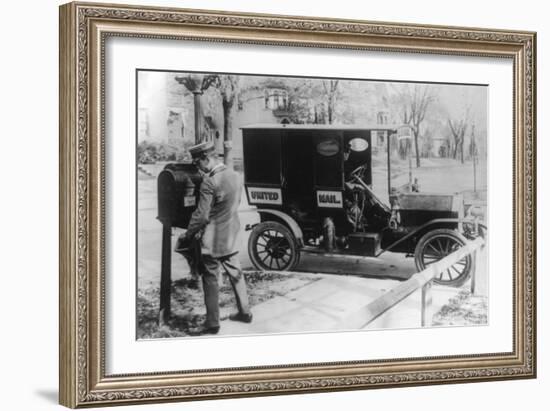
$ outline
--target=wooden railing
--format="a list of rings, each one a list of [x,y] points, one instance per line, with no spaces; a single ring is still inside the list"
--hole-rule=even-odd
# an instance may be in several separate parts
[[[338,326],[338,328],[355,329],[363,328],[399,303],[419,289],[422,289],[421,304],[421,326],[427,326],[430,319],[431,295],[430,292],[434,279],[459,261],[473,253],[472,282],[472,291],[474,291],[475,283],[479,284],[480,280],[476,281],[476,274],[477,258],[478,252],[485,244],[484,240],[480,237],[468,243],[464,246],[423,270],[417,273],[413,274],[411,278],[401,283],[375,300],[371,302],[347,317]]]

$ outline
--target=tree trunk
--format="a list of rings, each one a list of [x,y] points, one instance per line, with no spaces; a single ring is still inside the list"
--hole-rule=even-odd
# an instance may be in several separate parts
[[[329,97],[328,106],[328,124],[332,124],[333,122],[334,103],[334,96],[331,90],[331,93]]]
[[[413,132],[414,136],[415,149],[416,159],[416,167],[419,168],[421,164],[420,163],[420,157],[418,143],[418,139],[419,135],[418,128]]]
[[[233,168],[232,147],[232,140],[233,122],[232,113],[233,103],[225,100],[222,100],[224,123],[223,137],[224,141],[224,162],[229,168]]]
[[[193,91],[194,101],[194,120],[195,140],[195,144],[198,144],[202,142],[202,112],[201,101],[202,91]]]
[[[326,120],[329,124],[333,124],[334,119],[335,115],[335,109],[337,97],[338,80],[330,80],[327,88],[326,83],[323,83],[325,90],[327,93],[327,108],[326,112],[327,116]]]

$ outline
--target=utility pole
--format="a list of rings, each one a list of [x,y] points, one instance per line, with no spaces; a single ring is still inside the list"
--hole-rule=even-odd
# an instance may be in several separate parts
[[[412,186],[413,182],[412,177],[412,143],[409,138],[408,142],[409,154],[408,158],[409,162],[409,188],[408,186],[409,192],[412,192]]]

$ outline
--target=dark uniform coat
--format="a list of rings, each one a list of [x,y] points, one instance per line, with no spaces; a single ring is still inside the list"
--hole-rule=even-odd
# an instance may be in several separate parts
[[[240,229],[240,223],[238,213],[242,190],[242,186],[238,174],[224,165],[218,165],[208,174],[204,178],[201,184],[199,203],[191,218],[186,236],[191,237],[204,228],[202,239],[202,253],[216,257],[224,257],[238,252],[237,240]]]

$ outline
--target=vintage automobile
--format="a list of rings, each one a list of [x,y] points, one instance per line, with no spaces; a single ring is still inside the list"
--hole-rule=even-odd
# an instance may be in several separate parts
[[[262,270],[293,270],[297,265],[303,252],[331,255],[347,255],[376,257],[387,251],[404,253],[414,257],[417,269],[421,270],[459,248],[484,231],[476,219],[466,218],[462,196],[458,194],[431,194],[410,190],[401,193],[391,187],[389,164],[390,153],[387,149],[389,205],[380,200],[372,190],[372,139],[382,131],[386,137],[397,136],[398,126],[388,125],[377,125],[362,127],[322,125],[261,124],[242,127],[245,190],[249,204],[256,206],[261,221],[247,228],[251,230],[248,245],[250,259],[256,268]],[[473,268],[473,258],[468,255],[440,275],[435,282],[459,287],[467,280]]]

